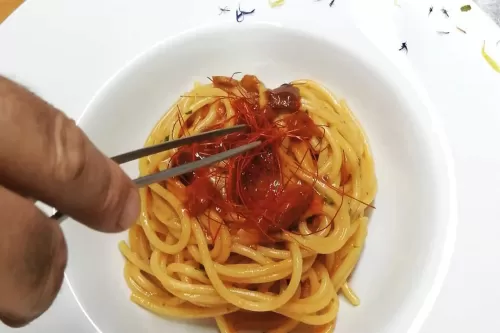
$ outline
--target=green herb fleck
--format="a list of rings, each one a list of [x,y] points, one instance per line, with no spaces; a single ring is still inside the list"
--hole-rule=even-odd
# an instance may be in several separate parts
[[[168,142],[169,140],[169,135],[167,135],[164,140],[164,142]]]
[[[472,9],[470,5],[465,5],[463,6],[459,9],[463,12],[467,12],[471,10]]]
[[[187,112],[186,111],[186,115],[188,115],[192,114],[193,111],[191,110]]]
[[[330,205],[333,205],[334,203],[334,202],[330,197],[326,196],[324,196],[324,202]]]

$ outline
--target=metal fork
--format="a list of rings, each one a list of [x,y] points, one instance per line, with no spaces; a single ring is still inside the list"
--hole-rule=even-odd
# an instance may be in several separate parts
[[[199,168],[208,166],[243,153],[259,146],[262,142],[256,141],[251,143],[235,148],[189,163],[172,168],[153,174],[137,178],[133,182],[139,187],[143,187],[155,183],[193,171]],[[189,136],[147,147],[124,153],[110,158],[114,161],[119,164],[125,163],[147,156],[182,146],[225,135],[247,129],[246,125],[238,125],[232,127],[205,132],[191,136]],[[61,223],[67,218],[67,215],[57,210],[51,217]]]

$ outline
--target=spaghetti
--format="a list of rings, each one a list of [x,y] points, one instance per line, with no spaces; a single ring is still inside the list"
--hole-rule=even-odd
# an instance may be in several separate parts
[[[132,294],[132,301],[161,316],[187,318],[215,318],[220,331],[226,333],[253,329],[276,333],[288,332],[303,324],[317,332],[330,332],[334,329],[339,305],[338,293],[342,293],[354,306],[360,302],[347,281],[359,259],[367,232],[367,211],[374,199],[376,187],[373,161],[363,130],[344,101],[338,101],[324,88],[310,80],[295,81],[272,90],[266,88],[255,76],[245,75],[240,81],[231,77],[213,76],[209,85],[196,84],[193,90],[179,99],[157,124],[146,141],[146,145],[218,128],[246,124],[249,130],[140,159],[140,175],[143,176],[258,140],[262,145],[249,152],[195,172],[141,189],[141,217],[129,232],[129,245],[122,241],[118,247],[126,258],[124,275]]]

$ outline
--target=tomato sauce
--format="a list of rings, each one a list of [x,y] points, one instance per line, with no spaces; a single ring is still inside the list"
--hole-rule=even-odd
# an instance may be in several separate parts
[[[235,111],[237,123],[246,125],[251,129],[247,132],[230,134],[221,138],[212,139],[208,142],[195,144],[181,148],[172,158],[171,167],[201,159],[206,156],[254,141],[260,140],[263,144],[252,151],[229,159],[217,167],[199,169],[179,178],[185,186],[184,206],[190,216],[196,217],[210,209],[215,209],[222,215],[231,213],[243,218],[244,222],[239,222],[229,226],[237,234],[246,234],[238,231],[245,230],[253,235],[259,234],[262,241],[270,239],[270,234],[282,230],[294,230],[302,217],[322,214],[322,200],[311,184],[285,178],[282,172],[279,151],[285,138],[308,140],[314,136],[322,137],[322,131],[301,108],[299,90],[292,85],[286,84],[266,92],[267,104],[261,108],[257,99],[251,96],[258,96],[260,82],[255,76],[245,75],[241,81],[226,77],[212,77],[214,85],[223,88],[231,95],[230,91],[237,89],[242,93],[230,99],[231,104]],[[214,177],[223,181],[222,189],[214,184]],[[287,113],[283,120],[276,119],[280,113]],[[226,110],[219,105],[217,111],[221,114]]]
[[[275,89],[267,91],[268,105],[273,109],[282,111],[294,112],[299,110],[301,105],[300,100],[300,94],[298,88],[290,84],[283,84],[283,85]]]
[[[308,115],[304,112],[299,111],[292,114],[284,119],[285,125],[287,129],[291,131],[295,135],[300,137],[303,139],[310,139],[314,136],[321,137],[323,133],[320,128],[316,125]]]

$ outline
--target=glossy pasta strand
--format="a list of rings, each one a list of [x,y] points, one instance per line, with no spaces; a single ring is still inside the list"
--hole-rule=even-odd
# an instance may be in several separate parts
[[[247,216],[230,213],[225,215],[223,209],[211,207],[198,216],[191,216],[184,205],[187,199],[186,185],[176,178],[141,189],[141,214],[137,224],[130,230],[129,245],[122,241],[118,247],[126,260],[124,275],[132,294],[131,300],[147,310],[166,317],[191,318],[214,318],[221,333],[232,333],[246,329],[257,329],[274,333],[285,333],[305,324],[315,333],[330,332],[335,326],[339,305],[338,292],[342,293],[353,305],[359,305],[359,299],[347,282],[359,259],[367,233],[367,211],[375,197],[377,187],[373,161],[364,131],[345,102],[339,101],[321,85],[309,80],[290,82],[300,93],[300,112],[306,112],[319,131],[311,137],[301,141],[294,139],[298,132],[294,131],[283,141],[277,157],[284,181],[311,185],[320,201],[321,215],[303,216],[293,230],[273,230],[268,239],[258,241],[258,233],[242,229],[250,223]],[[193,90],[183,95],[159,121],[146,140],[146,146],[219,127],[228,127],[237,123],[242,111],[235,108],[237,99],[251,100],[262,110],[270,103],[268,89],[258,81],[254,90],[250,84],[257,79],[246,75],[241,81],[215,76],[211,85],[196,84]],[[168,151],[139,160],[140,175],[144,176],[170,167],[176,158],[176,151]],[[225,194],[225,183],[236,170],[228,170],[227,174],[208,179]],[[281,113],[276,119],[278,125],[284,128],[291,114]]]

